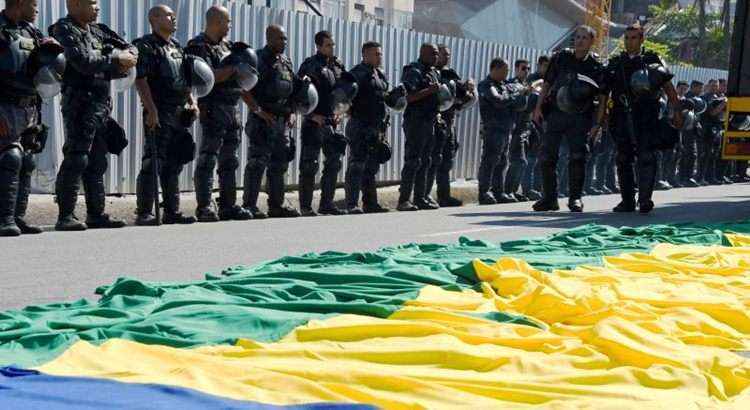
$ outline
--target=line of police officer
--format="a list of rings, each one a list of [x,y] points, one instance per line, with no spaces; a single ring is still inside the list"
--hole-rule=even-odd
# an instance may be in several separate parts
[[[382,47],[371,41],[362,45],[362,62],[347,72],[334,53],[335,39],[326,30],[315,35],[317,53],[304,61],[296,74],[285,52],[288,40],[283,27],[272,25],[266,29],[266,46],[256,51],[246,44],[227,40],[231,18],[227,10],[219,5],[207,10],[205,31],[190,41],[184,50],[174,36],[178,22],[171,8],[159,4],[148,12],[152,32],[131,44],[97,21],[99,8],[96,0],[66,0],[69,14],[50,27],[48,38],[32,25],[37,15],[37,0],[8,0],[0,18],[2,88],[0,102],[0,234],[9,236],[42,231],[24,221],[34,154],[43,150],[47,131],[40,121],[40,102],[61,93],[65,130],[64,157],[55,186],[59,213],[57,231],[123,227],[125,223],[106,215],[103,178],[109,153],[119,154],[128,145],[125,133],[111,116],[111,91],[126,91],[134,82],[143,106],[145,145],[137,186],[136,225],[178,224],[300,216],[300,212],[284,203],[285,175],[297,148],[289,133],[299,115],[303,117],[299,193],[301,215],[308,216],[388,212],[378,203],[375,175],[392,154],[385,135],[390,123],[389,111],[404,111],[405,155],[397,210],[405,211],[462,205],[450,193],[449,176],[458,146],[455,130],[455,116],[479,100],[483,149],[479,172],[479,203],[486,204],[533,199],[535,211],[558,210],[560,148],[566,149],[568,208],[581,212],[590,146],[599,144],[603,126],[609,123],[607,135],[615,142],[618,179],[623,200],[615,212],[635,211],[637,188],[641,213],[652,210],[651,194],[656,181],[658,150],[673,150],[684,116],[696,110],[695,104],[675,92],[670,75],[657,55],[642,49],[643,33],[636,25],[626,30],[626,50],[604,67],[590,50],[595,34],[588,26],[576,30],[575,46],[539,60],[539,72],[528,75],[529,63],[523,59],[515,63],[516,78],[508,81],[509,65],[498,57],[491,62],[489,76],[476,87],[472,80],[463,81],[450,66],[450,48],[423,43],[418,60],[403,68],[400,86],[391,88],[382,68]],[[196,218],[180,212],[178,178],[185,164],[195,159],[198,150],[194,180],[197,201]],[[244,128],[249,147],[241,205],[236,197],[241,131],[238,104],[241,99],[251,110]],[[338,209],[333,201],[337,178],[348,145],[350,153],[346,181],[346,209]],[[321,201],[317,211],[312,209],[312,196],[322,151]],[[704,157],[698,172],[725,172],[715,155]],[[87,215],[84,223],[74,213],[81,182],[85,193]],[[258,208],[257,202],[264,174],[267,182],[268,215]],[[204,135],[197,148],[189,129],[198,118]],[[215,170],[219,178],[218,210],[212,197]],[[345,114],[349,116],[344,135],[336,131]],[[669,126],[659,134],[660,112]],[[596,171],[598,181],[607,167],[607,160]],[[718,128],[719,123],[708,116],[704,124]],[[709,114],[720,113],[720,106],[710,104]],[[663,162],[675,164],[673,157],[662,153]],[[662,90],[670,104],[658,100]],[[436,183],[437,200],[429,196]]]
[[[568,208],[573,212],[583,212],[583,193],[599,194],[619,191],[623,200],[614,208],[614,212],[634,212],[649,213],[654,207],[652,197],[660,167],[676,172],[678,161],[684,186],[699,185],[693,178],[695,153],[700,152],[698,172],[718,178],[726,173],[726,162],[720,160],[719,151],[725,98],[718,93],[708,94],[700,102],[676,90],[670,81],[673,77],[657,53],[643,49],[644,36],[642,28],[637,24],[627,27],[625,35],[625,50],[611,58],[605,67],[591,50],[596,34],[590,27],[582,26],[576,29],[573,48],[560,50],[549,59],[539,59],[540,73],[532,77],[527,76],[528,62],[522,59],[515,63],[516,78],[508,80],[509,64],[499,57],[490,62],[490,75],[478,85],[482,124],[483,151],[479,172],[479,204],[491,204],[537,199],[532,208],[536,211],[559,211],[558,197],[562,194],[559,184],[567,183]],[[702,140],[710,146],[682,149],[678,158],[677,143],[689,144],[691,135],[695,135],[696,124],[712,127]],[[536,160],[531,164],[525,159],[525,152],[534,152],[534,136],[541,136]],[[541,175],[541,195],[535,190],[534,175]],[[527,176],[519,192],[518,175],[525,172]],[[709,107],[698,124],[697,117],[702,111],[701,102]],[[566,176],[559,177],[561,162],[566,165]],[[739,165],[737,173],[745,173],[747,169]],[[561,161],[561,149],[565,151],[565,160]],[[592,175],[596,173],[596,186]]]

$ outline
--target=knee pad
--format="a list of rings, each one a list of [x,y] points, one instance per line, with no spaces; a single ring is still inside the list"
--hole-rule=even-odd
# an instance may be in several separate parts
[[[225,158],[220,161],[218,169],[218,173],[222,174],[225,173],[233,173],[238,169],[240,165],[239,158],[236,156],[230,156],[232,157]]]
[[[316,157],[316,159],[303,159],[300,164],[300,174],[309,176],[317,174],[319,167],[319,161]]]
[[[88,155],[83,153],[70,153],[63,161],[62,168],[65,168],[66,171],[71,171],[77,174],[82,174],[88,165]]]
[[[199,156],[196,162],[196,170],[202,170],[211,171],[216,165],[216,155],[212,153],[204,152],[199,155]]]
[[[3,151],[0,155],[0,169],[10,171],[17,172],[21,169],[23,158],[20,149],[15,147]]]
[[[366,167],[366,165],[364,161],[350,161],[348,165],[348,169],[352,172],[358,172],[360,173],[364,171]]]

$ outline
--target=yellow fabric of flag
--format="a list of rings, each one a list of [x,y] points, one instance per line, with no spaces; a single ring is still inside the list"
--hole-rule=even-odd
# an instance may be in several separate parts
[[[481,291],[452,292],[429,286],[422,289],[419,296],[387,319],[350,315],[311,321],[275,344],[242,340],[235,346],[213,346],[190,349],[146,345],[119,339],[110,340],[98,347],[81,341],[39,370],[48,374],[107,378],[126,382],[155,383],[187,387],[225,397],[277,404],[309,403],[322,401],[371,403],[386,408],[518,408],[537,406],[556,409],[591,408],[671,408],[747,408],[750,401],[750,361],[734,351],[750,351],[750,247],[657,245],[650,254],[629,254],[604,258],[604,266],[582,266],[570,271],[541,272],[519,259],[503,258],[492,266],[475,260],[474,269],[483,282]],[[523,314],[543,324],[541,328],[491,320],[499,312]]]

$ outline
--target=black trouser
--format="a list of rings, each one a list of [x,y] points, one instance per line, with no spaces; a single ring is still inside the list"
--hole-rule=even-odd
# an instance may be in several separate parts
[[[482,151],[478,175],[479,191],[479,195],[483,195],[490,191],[501,193],[505,187],[498,185],[502,179],[498,179],[494,174],[501,171],[498,165],[504,152],[508,151],[509,146],[512,138],[510,129],[491,127],[483,127],[481,131],[482,141]]]
[[[346,184],[346,200],[348,208],[358,207],[360,192],[362,193],[362,202],[365,207],[374,207],[378,206],[377,195],[376,178],[380,165],[374,153],[375,148],[384,131],[384,126],[367,123],[352,117],[347,123],[345,131],[349,144],[349,161],[345,178]]]
[[[321,149],[324,155],[323,169],[320,181],[321,191],[320,209],[329,209],[334,207],[334,199],[338,174],[342,166],[342,160],[346,147],[344,141],[339,140],[332,125],[326,125],[322,127],[310,119],[305,119],[302,124],[301,137],[301,151],[299,185],[299,200],[301,209],[311,209],[315,180],[319,168]]]
[[[697,130],[694,129],[689,131],[684,131],[681,135],[681,152],[679,166],[679,178],[681,182],[685,182],[692,178],[695,178],[696,168],[696,163],[698,156],[698,139]]]
[[[146,128],[144,140],[145,144],[140,173],[137,179],[137,214],[142,215],[148,214],[153,210],[154,202],[159,200],[155,197],[154,174],[154,157],[158,158],[158,170],[165,213],[173,215],[179,213],[180,203],[179,177],[184,167],[174,151],[174,141],[188,130],[178,122],[177,113],[179,107],[172,106],[158,107],[160,127],[153,130]],[[154,153],[154,144],[157,148]]]
[[[239,167],[238,149],[241,141],[240,133],[242,128],[239,121],[239,113],[236,105],[215,103],[200,104],[200,120],[203,132],[194,174],[194,183],[198,208],[205,208],[210,206],[214,181],[214,171],[217,167],[220,194],[219,207],[223,209],[230,209],[236,205],[236,192],[237,186],[236,171]]]
[[[266,189],[268,196],[268,209],[280,209],[284,204],[285,179],[289,164],[294,157],[296,149],[295,141],[290,137],[286,118],[278,117],[274,123],[270,125],[253,113],[248,116],[245,132],[248,137],[248,160],[244,173],[244,184],[243,207],[255,210],[261,186],[263,174],[266,174],[267,184]]]
[[[742,161],[737,161],[736,168],[736,175],[740,177],[741,178],[746,178],[748,177],[747,173],[748,167],[748,161],[744,160],[740,160]]]
[[[527,148],[529,141],[529,135],[530,131],[528,123],[518,123],[513,131],[507,154],[504,153],[493,178],[501,178],[494,185],[500,187],[501,191],[496,193],[514,194],[518,192],[523,174],[528,165],[527,154]]]
[[[14,224],[17,202],[19,191],[19,175],[21,170],[23,159],[23,155],[20,148],[14,145],[3,147],[0,151],[0,226]]]
[[[717,167],[717,160],[720,156],[722,124],[718,123],[703,123],[703,137],[698,140],[698,150],[699,154],[698,161],[698,178],[702,181],[712,181],[720,177],[716,175]]]
[[[436,183],[437,187],[437,196],[439,200],[445,200],[450,197],[450,173],[454,165],[455,155],[458,149],[458,144],[455,133],[455,128],[452,122],[440,121],[436,123],[435,136],[435,144],[434,144],[430,168],[427,175],[426,186],[425,193],[429,196],[432,191],[433,184]]]
[[[611,133],[607,130],[603,130],[601,140],[599,144],[595,170],[595,179],[592,187],[602,190],[605,186],[610,187],[614,187],[616,184],[614,176],[614,167],[615,145]],[[609,178],[613,179],[610,182]]]
[[[401,179],[399,203],[409,201],[413,196],[414,202],[424,200],[428,194],[427,190],[427,173],[431,166],[433,149],[435,142],[435,117],[421,116],[414,114],[404,118],[403,127],[405,134],[405,150],[404,165],[401,174]]]
[[[632,140],[626,131],[625,116],[622,111],[615,110],[612,115],[610,129],[617,145],[617,171],[623,203],[635,204],[636,171],[633,165],[637,166],[637,178],[639,198],[639,203],[644,204],[651,200],[655,183],[657,169],[656,151],[653,142],[658,140],[661,129],[658,117],[658,103],[643,102],[633,114],[633,118],[637,119],[633,125],[635,133]]]
[[[560,149],[563,142],[567,143],[568,161],[568,192],[570,200],[581,199],[585,178],[587,157],[589,152],[588,141],[588,135],[593,123],[592,114],[568,114],[558,110],[553,110],[547,118],[546,130],[542,139],[541,160],[543,195],[546,200],[556,200],[558,193],[558,161],[560,157]]]
[[[523,193],[527,194],[532,190],[540,192],[541,190],[541,173],[539,157],[539,152],[541,148],[541,137],[539,129],[532,123],[530,123],[529,143],[526,147],[527,165],[523,173],[521,185]]]
[[[33,153],[25,152],[20,145],[21,134],[27,129],[35,125],[39,121],[39,116],[35,106],[29,106],[25,107],[7,104],[0,104],[0,115],[5,121],[8,131],[8,135],[4,140],[0,140],[0,174],[0,199],[2,210],[0,210],[0,223],[9,217],[8,224],[15,218],[24,218],[27,209],[29,196],[31,189],[31,176],[36,166]]]
[[[60,219],[73,215],[82,179],[88,214],[95,217],[104,213],[105,201],[104,175],[108,167],[106,139],[106,124],[111,111],[111,102],[109,96],[97,96],[90,92],[76,91],[68,91],[62,97],[62,109],[65,131],[65,142],[63,148],[63,159],[57,177],[55,188]]]

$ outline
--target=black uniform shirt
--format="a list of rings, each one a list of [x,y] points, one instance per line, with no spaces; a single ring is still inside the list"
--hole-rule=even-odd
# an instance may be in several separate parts
[[[295,75],[291,60],[283,54],[275,55],[271,48],[267,46],[257,51],[259,79],[257,84],[251,92],[259,106],[265,111],[277,115],[289,115],[293,111],[289,99],[293,93],[294,87]]]
[[[387,113],[384,97],[388,90],[389,84],[383,71],[373,67],[364,63],[361,63],[351,69],[350,73],[355,77],[358,85],[358,92],[352,104],[351,113],[351,117],[368,124],[375,126],[381,126],[386,119]]]
[[[157,107],[168,107],[184,105],[188,101],[190,90],[183,79],[182,68],[182,62],[185,57],[185,53],[178,41],[172,38],[168,41],[155,34],[148,34],[134,41],[139,51],[137,67],[137,79],[147,79],[153,100]]]
[[[221,62],[225,57],[231,53],[232,42],[223,38],[220,42],[213,42],[204,32],[197,36],[188,42],[185,52],[202,58],[215,70],[222,68]],[[220,83],[216,83],[210,93],[199,100],[199,103],[214,103],[232,105],[236,105],[239,101],[242,91],[237,81],[231,78],[226,81]]]
[[[576,58],[574,49],[564,49],[555,53],[551,58],[549,66],[544,77],[545,82],[550,85],[547,101],[556,106],[556,100],[557,90],[571,81],[576,78],[577,74],[582,74],[592,79],[601,86],[603,65],[599,62],[598,58],[595,54],[589,53],[581,60]]]
[[[0,96],[9,98],[24,97],[33,97],[37,95],[32,79],[19,66],[12,70],[16,64],[10,59],[14,59],[12,54],[8,52],[3,52],[0,58]],[[15,23],[8,19],[3,10],[0,14],[0,41],[6,44],[10,47],[10,43],[18,42],[18,51],[22,53],[28,57],[32,51],[37,48],[44,34],[33,24],[23,21]]]
[[[49,33],[65,48],[66,68],[63,77],[63,88],[71,88],[73,92],[80,91],[91,91],[93,95],[108,99],[110,95],[110,87],[109,82],[114,74],[119,73],[119,65],[113,61],[111,49],[126,49],[135,52],[134,48],[104,24],[89,24],[86,29],[78,25],[71,16],[61,19],[49,28]]]
[[[523,97],[513,94],[507,85],[512,82],[507,80],[503,81],[495,81],[489,75],[486,79],[479,83],[478,88],[480,111],[481,120],[483,127],[495,128],[511,131],[515,122],[515,113],[512,108],[515,99]]]
[[[423,90],[440,81],[440,75],[434,67],[427,66],[418,61],[404,67],[402,74],[402,82],[406,88],[408,94],[413,94]],[[415,102],[409,103],[404,113],[405,116],[417,115],[428,118],[433,118],[437,116],[438,112],[438,102],[437,93]]]
[[[658,105],[659,94],[655,93],[650,96],[642,96],[636,101],[632,95],[629,87],[631,76],[637,71],[651,64],[663,64],[661,58],[654,52],[646,50],[642,50],[640,54],[632,57],[625,52],[611,58],[605,70],[605,91],[611,91],[614,104],[614,110],[618,111],[623,108],[621,95],[628,94],[633,108],[645,104],[651,107]]]
[[[313,114],[317,114],[329,117],[333,115],[334,106],[333,102],[332,93],[337,81],[345,70],[343,63],[337,57],[329,58],[319,53],[306,59],[299,68],[298,77],[308,76],[317,89],[319,100]]]

